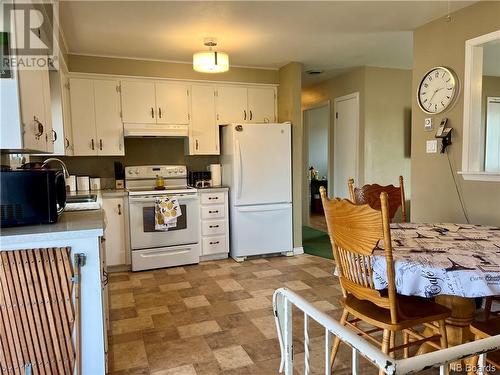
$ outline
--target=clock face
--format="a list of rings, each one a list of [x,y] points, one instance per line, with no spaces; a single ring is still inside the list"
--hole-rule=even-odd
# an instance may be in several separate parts
[[[432,114],[437,114],[444,111],[453,103],[457,90],[457,81],[452,71],[446,68],[440,67],[436,67],[431,70],[425,75],[420,84],[417,95],[418,104],[424,112]]]

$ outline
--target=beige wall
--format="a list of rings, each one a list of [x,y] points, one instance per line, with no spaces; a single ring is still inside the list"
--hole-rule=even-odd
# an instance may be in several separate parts
[[[440,121],[442,117],[449,117],[449,126],[453,127],[453,143],[449,148],[449,154],[455,176],[463,193],[464,201],[472,223],[500,225],[500,211],[494,208],[500,207],[500,183],[464,181],[461,176],[455,173],[461,169],[463,114],[463,91],[461,91],[453,108],[447,112],[437,116],[428,116],[419,109],[414,95],[412,99],[412,149],[411,164],[412,186],[412,213],[411,217],[413,221],[430,221],[465,222],[446,156],[441,154],[425,154],[425,141],[434,138],[434,132],[425,132],[423,126],[425,117],[433,117],[435,123]],[[432,66],[446,66],[451,68],[457,73],[461,86],[464,78],[465,40],[500,29],[500,2],[482,1],[452,14],[450,23],[441,18],[416,29],[414,36],[414,48],[413,93],[415,93],[422,77]]]
[[[406,195],[410,198],[410,134],[411,94],[412,84],[411,71],[407,70],[369,67],[362,67],[340,76],[311,87],[305,88],[302,92],[302,107],[306,108],[322,101],[331,100],[331,128],[335,117],[334,99],[355,92],[359,92],[360,104],[360,138],[361,146],[358,184],[371,183],[375,182],[383,184],[398,184],[398,176],[402,174],[407,182]],[[331,147],[330,158],[330,165],[333,166],[333,147]],[[333,146],[333,131],[330,141]]]
[[[292,121],[292,165],[293,223],[294,247],[302,247],[302,192],[303,180],[306,176],[303,172],[303,129],[301,107],[301,85],[302,63],[293,62],[286,65],[279,70],[278,107],[278,122]]]
[[[155,61],[88,56],[68,54],[69,62],[69,71],[75,72],[124,75],[184,79],[208,80],[217,81],[244,82],[272,84],[278,83],[279,79],[279,74],[278,70],[232,67],[228,72],[215,74],[198,73],[194,71],[191,64],[170,62]]]
[[[398,178],[401,174],[407,182],[405,192],[408,199],[411,195],[410,182],[411,105],[412,91],[412,74],[410,70],[378,68],[369,67],[366,71],[365,94],[365,115],[364,134],[365,138],[364,149],[364,172],[365,183],[371,183],[376,182],[383,185],[392,184],[398,184]]]

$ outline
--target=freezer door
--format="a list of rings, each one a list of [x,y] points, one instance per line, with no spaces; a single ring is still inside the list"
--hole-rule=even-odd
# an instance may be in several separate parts
[[[238,206],[245,205],[292,202],[291,185],[291,129],[290,124],[244,124],[235,126],[233,147],[234,151],[233,162],[234,166],[233,175],[234,182],[232,187],[233,191],[233,204]]]
[[[267,205],[236,207],[232,207],[231,224],[231,244],[230,251],[232,257],[243,257],[255,255],[293,251],[292,238],[292,204],[273,204]]]

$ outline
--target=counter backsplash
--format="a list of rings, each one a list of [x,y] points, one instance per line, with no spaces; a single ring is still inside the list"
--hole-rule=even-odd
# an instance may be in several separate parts
[[[219,163],[219,156],[215,155],[199,156],[191,156],[185,155],[184,140],[179,138],[125,138],[125,156],[116,156],[60,157],[67,165],[70,174],[81,175],[87,175],[109,179],[114,179],[114,162],[119,160],[124,166],[137,165],[167,164],[178,165],[186,165],[189,170],[194,170],[198,171],[205,170],[210,163]],[[29,158],[33,161],[42,160],[46,158],[40,156]],[[101,185],[107,185],[107,181],[102,181]],[[109,181],[111,185],[115,182]]]

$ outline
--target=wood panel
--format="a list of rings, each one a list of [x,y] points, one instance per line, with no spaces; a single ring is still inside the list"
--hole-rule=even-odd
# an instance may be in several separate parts
[[[44,249],[32,249],[0,252],[0,374],[24,374],[30,365],[33,374],[70,374],[74,372],[75,360],[75,351],[72,338],[75,324],[75,311],[72,297],[73,271],[69,256],[71,248],[48,248]]]

